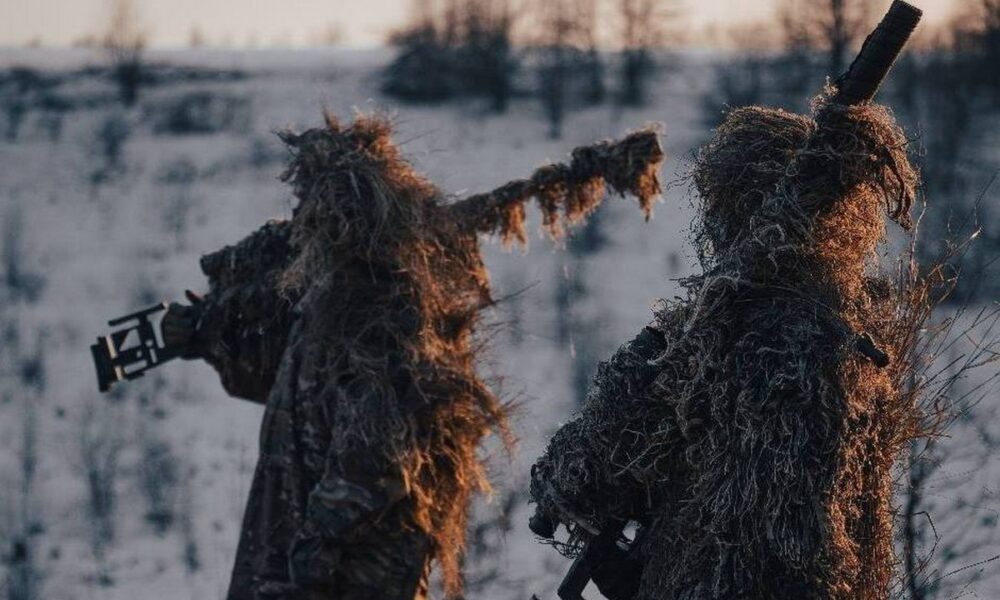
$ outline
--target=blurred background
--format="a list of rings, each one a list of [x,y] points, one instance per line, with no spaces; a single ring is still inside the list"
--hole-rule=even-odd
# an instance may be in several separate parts
[[[632,199],[612,199],[559,248],[537,235],[525,253],[483,240],[499,306],[489,316],[489,353],[481,368],[517,404],[518,451],[511,458],[495,443],[484,448],[497,484],[493,495],[479,504],[469,539],[467,597],[503,600],[551,597],[569,564],[533,540],[526,527],[526,471],[554,429],[581,405],[594,367],[650,320],[650,303],[679,293],[678,279],[699,271],[687,231],[694,211],[687,176],[691,158],[728,108],[758,103],[803,112],[829,76],[841,74],[889,2],[854,0],[296,0],[238,3],[232,0],[1,0],[0,19],[0,595],[10,600],[223,598],[256,453],[261,407],[226,397],[213,371],[198,363],[172,363],[105,396],[97,393],[88,347],[109,319],[204,286],[197,257],[239,239],[270,218],[288,216],[293,199],[278,179],[287,155],[274,131],[319,126],[324,109],[345,118],[360,109],[389,111],[406,155],[447,192],[456,196],[491,189],[583,144],[655,122],[664,123],[666,194],[647,224]],[[990,315],[1000,288],[994,262],[1000,255],[1000,137],[1000,0],[917,0],[927,18],[879,97],[907,128],[913,157],[925,176],[916,255],[929,263],[946,254],[961,278],[939,316],[963,323],[942,353],[942,369],[961,369],[996,335]],[[896,472],[900,563],[895,598],[1000,598],[1000,469],[995,366],[966,371],[953,390],[948,436],[916,444]]]

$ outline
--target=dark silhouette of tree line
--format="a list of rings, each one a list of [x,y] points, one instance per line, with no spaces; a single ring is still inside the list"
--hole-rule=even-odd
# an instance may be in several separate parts
[[[383,92],[409,102],[438,102],[461,97],[487,98],[491,110],[502,114],[514,97],[537,98],[549,124],[550,137],[559,138],[566,113],[574,108],[597,105],[612,100],[623,106],[639,106],[648,101],[650,88],[658,67],[657,52],[668,40],[666,27],[677,13],[675,0],[532,0],[523,11],[510,0],[417,0],[407,24],[390,36],[390,43],[397,48],[397,56],[383,73]]]

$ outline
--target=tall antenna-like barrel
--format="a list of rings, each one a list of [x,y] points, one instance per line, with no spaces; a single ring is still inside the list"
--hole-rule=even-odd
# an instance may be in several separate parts
[[[902,0],[895,0],[885,16],[873,32],[868,36],[859,53],[847,71],[835,82],[838,90],[833,99],[835,103],[847,105],[859,104],[870,100],[874,97],[883,81],[922,17],[921,10]]]

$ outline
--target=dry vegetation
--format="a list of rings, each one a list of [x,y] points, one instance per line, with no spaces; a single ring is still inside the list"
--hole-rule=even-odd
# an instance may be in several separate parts
[[[639,597],[720,597],[881,599],[897,586],[894,540],[894,471],[915,438],[935,433],[944,406],[924,375],[935,355],[928,350],[925,326],[948,286],[939,270],[921,274],[907,256],[896,273],[881,271],[877,249],[885,237],[885,214],[908,229],[918,177],[907,157],[907,140],[887,110],[877,105],[839,107],[823,96],[815,102],[813,117],[754,107],[732,111],[697,158],[692,178],[701,198],[697,234],[704,274],[686,280],[688,299],[662,305],[654,324],[664,335],[667,349],[652,362],[659,375],[645,389],[593,394],[579,419],[555,436],[532,482],[550,480],[575,513],[596,524],[635,519],[646,527],[639,541],[645,564]],[[561,514],[553,495],[533,486],[533,495],[547,513]],[[563,551],[576,552],[573,538]]]
[[[351,379],[354,392],[340,397],[331,437],[339,468],[348,474],[361,465],[379,472],[396,464],[410,492],[406,519],[430,535],[449,590],[456,593],[462,584],[459,568],[465,540],[471,495],[489,488],[476,448],[491,430],[511,443],[504,406],[476,372],[477,345],[473,337],[482,310],[493,303],[476,233],[498,231],[507,239],[524,240],[523,203],[537,195],[550,233],[558,232],[560,208],[568,221],[578,221],[602,200],[605,179],[614,191],[637,193],[646,208],[659,191],[656,172],[663,155],[655,133],[637,133],[617,144],[602,144],[577,150],[570,165],[544,166],[529,180],[511,184],[494,193],[447,205],[438,189],[414,171],[391,141],[389,122],[377,117],[360,117],[348,127],[329,117],[326,127],[283,136],[294,154],[285,176],[301,201],[292,218],[292,244],[298,254],[286,270],[282,284],[288,291],[307,290],[308,311],[324,317],[308,330],[330,355],[339,357],[324,374],[332,381]]]

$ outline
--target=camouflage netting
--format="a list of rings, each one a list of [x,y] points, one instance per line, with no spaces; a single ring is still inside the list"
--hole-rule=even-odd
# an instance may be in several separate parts
[[[879,271],[877,249],[885,234],[885,212],[906,228],[918,178],[906,155],[906,139],[886,108],[870,104],[853,107],[832,104],[825,95],[816,101],[812,118],[755,106],[730,112],[713,139],[697,156],[693,177],[700,199],[696,236],[704,273],[685,281],[688,299],[659,306],[652,327],[601,366],[581,415],[558,432],[533,472],[532,495],[544,512],[564,515],[567,508],[598,526],[613,518],[637,520],[645,526],[637,547],[645,567],[638,596],[645,599],[886,599],[896,563],[892,545],[892,466],[914,436],[921,434],[922,417],[911,378],[919,361],[918,336],[932,305],[929,287],[908,268],[891,275]]]
[[[567,222],[577,220],[603,200],[603,179],[617,191],[636,191],[646,203],[658,192],[655,173],[663,157],[655,132],[636,133],[625,141],[577,151],[571,166],[545,166],[514,198],[495,192],[446,205],[441,192],[413,169],[390,139],[390,124],[381,117],[361,116],[347,126],[328,116],[326,127],[283,136],[294,157],[283,178],[290,182],[299,201],[292,220],[291,242],[298,255],[285,271],[282,284],[288,295],[303,296],[301,312],[323,316],[309,323],[306,335],[316,336],[329,359],[323,377],[331,384],[351,382],[336,399],[330,454],[346,476],[358,469],[376,472],[399,470],[407,490],[408,524],[430,535],[449,593],[457,593],[461,585],[459,569],[470,496],[489,487],[477,450],[482,439],[491,431],[510,441],[505,407],[475,372],[477,347],[472,338],[482,309],[492,304],[487,271],[480,253],[476,232],[500,232],[507,239],[523,239],[523,203],[535,194],[542,200],[549,232],[557,233],[559,209]],[[640,145],[644,156],[632,150]]]
[[[538,168],[529,179],[512,181],[489,193],[472,196],[454,206],[451,211],[458,219],[484,233],[499,234],[506,245],[514,241],[523,245],[527,241],[525,229],[525,205],[530,198],[536,198],[543,217],[543,227],[551,237],[558,239],[564,234],[565,226],[577,223],[593,212],[604,198],[606,186],[622,197],[628,192],[636,197],[647,219],[651,217],[653,204],[660,192],[659,169],[664,157],[656,130],[646,129],[630,134],[619,142],[599,142],[593,145],[576,148],[572,153],[570,164],[554,164]]]

